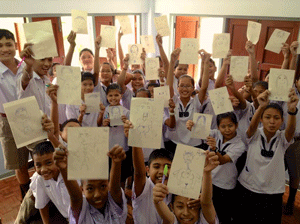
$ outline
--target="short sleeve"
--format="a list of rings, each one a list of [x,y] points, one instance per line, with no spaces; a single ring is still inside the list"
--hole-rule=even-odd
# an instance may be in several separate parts
[[[234,143],[235,144],[231,147],[228,147],[228,151],[226,153],[230,158],[233,163],[235,163],[240,156],[246,151],[246,147],[244,143],[243,143],[241,139],[238,142]]]
[[[142,200],[147,197],[148,197],[150,191],[151,193],[152,191],[150,181],[147,177],[146,180],[144,188],[142,193],[137,198],[134,191],[134,184],[132,188],[133,190],[133,200],[135,200],[137,202]]]
[[[79,110],[78,106],[72,105],[67,105],[66,108],[66,113],[67,119],[71,119],[73,118],[78,119],[79,114]]]
[[[120,219],[121,218],[125,218],[124,222],[126,220],[127,214],[127,200],[125,196],[124,192],[121,188],[122,194],[122,199],[123,205],[122,203],[122,208],[114,201],[109,191],[108,195],[108,199],[110,208],[111,211],[112,209],[113,213],[118,215]]]
[[[131,100],[133,96],[133,93],[130,89],[126,88],[126,90],[123,95],[122,98],[123,105],[126,109],[130,110]]]
[[[42,209],[47,205],[50,200],[50,199],[45,191],[47,187],[51,187],[50,186],[46,186],[41,176],[37,180],[36,196],[35,199],[35,207],[38,209]]]

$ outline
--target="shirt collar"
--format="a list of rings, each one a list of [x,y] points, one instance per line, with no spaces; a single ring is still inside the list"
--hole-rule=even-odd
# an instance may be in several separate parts
[[[0,63],[0,77],[3,78],[3,73],[7,72],[7,71],[10,69],[1,62]],[[23,70],[24,66],[25,66],[24,63],[22,63],[17,72],[18,73]],[[19,60],[15,59],[16,63],[19,64]]]
[[[263,127],[261,127],[257,129],[260,131],[261,136],[263,136],[263,139],[264,137],[266,143],[268,143],[267,140],[267,136],[266,138],[265,134],[263,130]],[[270,142],[275,138],[279,136],[280,132],[280,130],[277,130],[275,134],[270,140],[269,142]]]

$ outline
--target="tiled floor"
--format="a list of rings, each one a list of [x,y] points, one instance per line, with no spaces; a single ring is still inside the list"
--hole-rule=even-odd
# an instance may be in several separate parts
[[[0,180],[0,216],[2,220],[2,224],[13,224],[18,212],[20,204],[21,199],[19,187],[15,176],[2,180]],[[300,192],[298,191],[296,198],[295,208],[294,215],[292,216],[287,216],[283,215],[282,222],[282,224],[299,224],[300,222]],[[288,197],[288,187],[286,187],[286,191],[283,197],[283,201],[285,205],[286,202]],[[32,174],[32,170],[30,173]]]

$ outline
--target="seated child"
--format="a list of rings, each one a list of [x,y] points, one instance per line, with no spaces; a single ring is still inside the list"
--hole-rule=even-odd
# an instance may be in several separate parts
[[[204,169],[202,186],[202,190],[200,198],[201,209],[199,208],[193,208],[189,205],[190,199],[182,196],[176,195],[172,195],[172,200],[170,205],[172,213],[164,200],[169,193],[168,188],[165,184],[159,183],[156,184],[153,189],[153,199],[156,209],[158,213],[162,219],[164,224],[215,224],[219,223],[216,214],[212,200],[212,183],[211,172],[219,163],[217,155],[213,152],[206,151],[206,164]]]
[[[124,224],[127,216],[127,208],[125,195],[120,186],[121,170],[121,162],[126,158],[125,152],[120,146],[116,145],[106,154],[112,159],[112,164],[110,172],[110,180],[81,180],[81,186],[79,186],[77,181],[67,180],[67,149],[64,149],[64,151],[56,150],[55,155],[56,164],[59,168],[61,172],[69,193],[71,201],[69,212],[69,220],[70,224],[87,224],[91,223]]]

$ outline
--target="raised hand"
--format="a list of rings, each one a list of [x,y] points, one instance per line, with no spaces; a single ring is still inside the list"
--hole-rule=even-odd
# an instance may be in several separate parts
[[[288,108],[288,112],[294,113],[295,111],[296,113],[296,110],[299,99],[296,93],[294,88],[291,88],[288,97],[289,95],[289,100],[287,104]]]
[[[259,95],[258,94],[257,101],[258,99],[259,106],[264,107],[266,107],[269,103],[269,97],[270,93],[269,90],[265,90],[264,92]]]
[[[25,58],[24,60],[27,66],[32,67],[33,63],[34,65],[35,59],[31,56],[34,56],[34,54],[32,50],[32,48],[33,44],[31,43],[26,43],[24,46],[23,50],[20,53],[20,58],[24,59],[22,58],[26,57]]]
[[[165,185],[161,183],[158,183],[154,186],[153,191],[153,200],[155,204],[157,204],[162,201],[163,201],[166,196],[167,195],[169,194],[168,187]]]
[[[171,55],[171,61],[176,62],[174,61],[178,60],[181,50],[182,49],[178,48],[174,50]]]
[[[245,48],[249,54],[250,55],[255,54],[255,46],[251,41],[247,41],[245,47]]]
[[[46,92],[53,102],[57,103],[57,91],[59,87],[58,85],[49,84],[48,89],[47,87]]]
[[[117,145],[115,145],[107,154],[112,160],[114,162],[118,163],[123,161],[126,157],[126,156],[125,152],[121,146]]]
[[[76,32],[72,31],[71,31],[67,38],[67,39],[70,44],[71,45],[75,46],[76,44],[75,40],[76,38]]]
[[[285,59],[288,59],[290,54],[290,48],[288,44],[287,43],[283,43],[283,46],[281,48],[283,55]]]
[[[213,152],[205,151],[206,155],[206,161],[205,163],[204,172],[210,172],[217,167],[220,163],[218,160],[218,154],[217,156],[215,152]]]
[[[100,49],[101,39],[102,39],[100,35],[96,37],[95,42],[95,47],[96,49]]]
[[[59,145],[57,150],[55,150],[54,155],[54,160],[56,165],[60,170],[64,170],[67,169],[67,162],[68,152],[67,148],[62,145]]]

